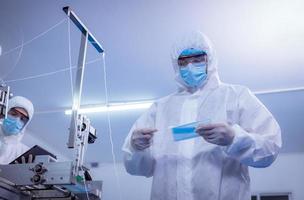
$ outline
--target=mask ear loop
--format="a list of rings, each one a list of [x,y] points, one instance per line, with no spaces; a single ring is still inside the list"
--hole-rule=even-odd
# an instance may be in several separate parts
[[[203,56],[206,57],[206,62],[205,60],[206,64],[206,73],[208,77],[208,73],[209,63],[208,54],[207,54]]]

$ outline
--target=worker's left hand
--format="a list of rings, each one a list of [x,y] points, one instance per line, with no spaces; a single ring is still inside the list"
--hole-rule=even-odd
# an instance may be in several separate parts
[[[31,153],[26,161],[26,158],[23,156],[21,157],[21,161],[23,162],[19,163],[18,161],[15,161],[15,164],[22,164],[29,163],[33,163],[33,156]]]
[[[220,123],[216,124],[207,124],[209,125],[204,124],[198,125],[197,129],[196,127],[196,132],[201,136],[208,142],[214,144],[223,146],[227,146],[231,144],[234,138],[235,134],[234,130],[231,127],[231,126],[225,123]]]

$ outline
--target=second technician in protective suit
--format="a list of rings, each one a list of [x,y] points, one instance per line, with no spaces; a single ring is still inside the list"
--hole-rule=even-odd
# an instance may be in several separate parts
[[[149,177],[153,176],[151,200],[250,200],[250,180],[248,172],[248,166],[257,167],[268,167],[275,159],[281,146],[281,132],[278,124],[272,115],[262,103],[252,94],[248,88],[242,86],[226,84],[220,82],[217,71],[215,54],[207,38],[201,34],[197,33],[187,38],[176,47],[171,55],[179,87],[178,91],[155,102],[148,111],[139,118],[133,126],[123,145],[125,169],[131,174]],[[175,142],[169,127],[199,121],[210,121],[210,124],[199,124],[196,128],[196,132],[202,136],[187,140]]]
[[[25,133],[26,128],[30,122],[33,116],[34,112],[33,104],[27,99],[20,96],[16,96],[9,100],[8,110],[8,114],[7,118],[1,121],[0,134],[0,164],[8,164],[23,153],[28,150],[28,147],[22,143],[22,139]]]

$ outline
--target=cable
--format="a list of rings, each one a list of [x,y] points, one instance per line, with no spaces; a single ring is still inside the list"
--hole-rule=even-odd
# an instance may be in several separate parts
[[[22,39],[21,43],[22,41],[21,45],[19,45],[21,49],[20,50],[17,58],[14,64],[8,72],[2,77],[1,78],[1,79],[5,79],[11,72],[13,72],[20,60],[21,56],[23,52],[24,42],[24,34],[22,30]]]
[[[113,141],[111,124],[110,113],[111,112],[107,111],[107,117],[109,133],[110,140],[111,146],[111,150],[113,162],[115,175],[116,179],[116,183],[119,191],[123,191],[121,189],[120,181],[119,179],[117,167],[115,154],[114,151],[114,145]],[[105,95],[105,103],[107,107],[109,105],[108,96],[107,79],[106,68],[105,57],[105,53],[103,52],[102,56],[104,77],[104,81]],[[120,192],[119,195],[120,200],[122,200],[122,195]]]
[[[83,180],[84,182],[84,186],[86,194],[87,200],[90,200],[89,196],[89,192],[87,186],[87,182],[86,184],[85,176]],[[86,170],[82,167],[84,166],[81,166],[82,171],[84,171]]]
[[[34,75],[22,78],[7,80],[6,81],[4,80],[5,83],[8,83],[21,81],[33,79],[49,76],[59,73],[64,72],[70,70],[70,68],[74,69],[78,67],[75,65],[71,66],[73,67],[68,67],[58,70],[50,72],[40,74],[36,75]],[[98,58],[93,60],[92,60],[88,62],[86,62],[86,65],[88,65],[99,61],[100,60],[102,59]]]
[[[22,44],[15,47],[7,51],[3,52],[2,56],[3,55],[5,55],[10,53],[21,47],[25,46],[29,44],[35,40],[41,37],[47,33],[61,24],[67,20],[65,17],[64,19],[60,21],[45,31],[39,34],[33,38],[27,41]]]
[[[45,31],[44,31],[33,38],[25,42],[24,43],[24,39],[22,36],[22,44],[15,47],[3,53],[2,55],[5,55],[10,53],[20,48],[21,48],[20,52],[19,53],[18,58],[14,65],[14,67],[1,79],[5,79],[9,73],[11,73],[17,65],[21,57],[23,50],[24,46],[28,45],[29,44],[35,40],[41,37],[55,28],[67,20],[68,20],[68,26],[69,46],[69,68],[68,68],[63,69],[51,72],[41,74],[27,77],[16,79],[4,81],[6,83],[7,83],[26,80],[38,78],[52,75],[58,73],[66,71],[69,69],[70,71],[70,76],[72,73],[72,69],[78,67],[76,66],[71,66],[71,57],[70,38],[70,21],[66,18],[60,21]],[[101,59],[97,59],[92,61],[86,63],[86,64],[90,64],[99,60]],[[73,93],[73,88],[72,90],[72,95]]]

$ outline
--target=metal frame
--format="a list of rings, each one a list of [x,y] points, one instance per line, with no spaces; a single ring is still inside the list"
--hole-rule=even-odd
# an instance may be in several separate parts
[[[79,175],[79,170],[80,172],[83,164],[84,155],[89,138],[96,138],[95,131],[93,135],[90,133],[91,127],[89,119],[84,116],[79,114],[79,110],[81,102],[83,80],[85,69],[85,65],[87,49],[88,41],[94,46],[98,53],[103,53],[104,51],[100,44],[88,29],[81,21],[77,15],[68,7],[64,7],[63,10],[71,20],[79,29],[82,32],[81,37],[81,41],[78,60],[78,65],[76,77],[75,87],[73,93],[73,103],[71,119],[68,142],[67,144],[68,148],[76,148],[75,153],[75,164],[73,172],[75,176]]]
[[[34,163],[17,164],[7,165],[0,165],[0,198],[24,200],[31,199],[85,199],[87,195],[91,199],[101,200],[102,181],[91,181],[91,178],[87,171],[88,169],[83,166],[85,151],[88,143],[94,143],[96,136],[96,130],[92,127],[89,119],[83,115],[79,114],[78,111],[80,106],[85,65],[88,41],[94,46],[99,53],[103,53],[104,50],[95,38],[83,24],[72,10],[68,7],[64,7],[63,10],[80,30],[82,33],[81,38],[75,87],[73,95],[73,112],[71,119],[68,143],[67,146],[75,149],[75,157],[73,161],[61,162],[57,162],[46,155],[36,156]],[[2,96],[6,98],[5,104],[0,102],[0,106],[7,107],[9,95],[9,87],[3,88],[1,86],[0,91]],[[7,196],[1,196],[5,194]]]
[[[251,194],[251,196],[256,196],[257,198],[257,200],[261,200],[261,196],[279,196],[284,195],[288,196],[288,199],[290,200],[294,199],[292,197],[292,192],[259,192]]]
[[[48,158],[49,156],[41,155],[43,156],[36,156],[34,163],[0,165],[0,198],[9,199],[47,199],[84,199],[88,192],[88,196],[92,199],[101,200],[102,185],[102,181],[85,181],[77,178],[80,177],[75,177],[72,172],[74,163],[72,161],[60,162],[55,162]]]
[[[63,10],[70,18],[83,34],[84,35],[88,34],[88,39],[91,43],[96,49],[99,53],[103,53],[104,51],[104,50],[100,44],[91,33],[88,29],[81,21],[77,15],[71,10],[69,6],[65,6],[67,7],[63,7]]]
[[[5,85],[0,85],[0,117],[4,116],[5,119],[7,116],[8,111],[7,106],[8,108],[8,102],[11,95],[10,91],[10,87]]]
[[[75,84],[76,86],[74,91],[73,92],[73,100],[72,117],[70,127],[70,133],[68,143],[68,147],[71,148],[75,148],[76,132],[77,132],[75,123],[77,120],[78,111],[80,106],[81,101],[82,89],[83,79],[85,68],[85,64],[87,48],[88,41],[92,44],[99,53],[103,53],[105,51],[104,50],[100,44],[95,38],[85,25],[82,22],[76,14],[75,14],[68,6],[63,8],[63,10],[71,20],[79,29],[82,33],[81,37],[81,41],[78,62],[77,75]]]

